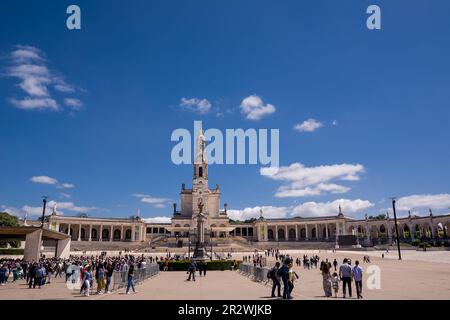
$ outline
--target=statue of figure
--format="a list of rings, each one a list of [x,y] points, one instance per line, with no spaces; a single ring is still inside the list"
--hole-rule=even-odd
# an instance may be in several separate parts
[[[390,216],[389,218],[389,211],[386,211],[386,217],[389,221]]]
[[[52,215],[56,215],[57,213],[57,203],[55,203],[53,207],[52,214]]]
[[[260,218],[263,219],[263,211],[261,207],[260,210]]]
[[[431,207],[429,210],[430,216],[431,217],[433,217],[432,211]]]
[[[182,190],[186,190],[185,189],[186,186],[184,182],[182,185]]]
[[[365,220],[367,221],[368,220],[368,216],[366,212],[365,214]]]
[[[202,213],[204,205],[201,197],[200,199],[199,197],[198,204],[199,213]]]
[[[195,159],[194,163],[197,164],[201,164],[206,162],[205,151],[205,145],[206,139],[201,128],[200,128],[197,139],[196,143],[195,152]]]

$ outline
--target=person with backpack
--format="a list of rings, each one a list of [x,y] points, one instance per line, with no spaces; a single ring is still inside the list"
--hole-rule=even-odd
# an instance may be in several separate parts
[[[280,262],[276,262],[275,266],[271,269],[269,270],[268,274],[268,278],[272,280],[273,285],[272,286],[271,296],[272,298],[276,297],[275,295],[275,291],[277,288],[278,297],[282,297],[281,292],[281,287],[280,278],[278,275],[278,271],[280,267]]]
[[[36,274],[36,278],[34,283],[33,288],[35,288],[37,282],[39,289],[44,284],[45,278],[45,270],[44,266],[40,265],[37,267]]]
[[[135,291],[134,282],[135,270],[135,266],[133,262],[131,262],[131,263],[128,270],[128,281],[127,285],[126,294],[129,294],[129,290],[131,287],[134,293],[137,293],[136,289]]]
[[[290,295],[289,288],[290,288],[289,281],[289,266],[290,262],[291,262],[289,258],[286,258],[282,267],[280,268],[279,269],[277,273],[283,282],[283,299],[292,299],[294,298]]]

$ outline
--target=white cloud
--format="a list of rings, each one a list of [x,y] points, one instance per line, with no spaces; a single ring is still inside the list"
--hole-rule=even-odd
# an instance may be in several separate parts
[[[275,106],[268,104],[265,105],[260,97],[256,95],[252,95],[243,99],[240,106],[242,112],[248,120],[258,120],[267,115],[274,113],[276,110]]]
[[[49,98],[35,98],[25,97],[24,99],[18,100],[13,98],[9,99],[9,102],[14,106],[20,109],[28,110],[39,109],[50,109],[55,110],[55,111],[59,109],[57,102],[53,99]]]
[[[154,197],[150,195],[138,193],[139,194],[133,194],[132,196],[139,198],[141,202],[149,204],[157,208],[164,208],[170,199],[166,198],[160,198]]]
[[[161,217],[143,218],[142,220],[146,223],[170,223],[172,218],[163,216]]]
[[[359,211],[368,209],[374,206],[374,204],[367,200],[355,199],[357,200],[342,199],[338,199],[331,202],[307,202],[299,205],[293,208],[291,215],[294,216],[311,217],[326,216],[330,216],[337,215],[339,211],[338,210],[340,204],[344,214],[358,213]]]
[[[66,83],[63,77],[56,72],[50,70],[48,66],[48,62],[44,57],[44,53],[40,50],[31,46],[15,46],[9,57],[5,75],[19,80],[18,87],[22,90],[25,95],[20,98],[9,98],[8,100],[14,107],[26,110],[42,109],[54,111],[58,111],[60,108],[58,103],[51,93],[51,89],[65,93],[72,93],[76,91],[74,86]],[[80,99],[66,98],[70,101],[65,104],[73,110],[79,110],[80,106],[74,106],[75,103],[81,104]]]
[[[99,209],[95,207],[78,206],[71,202],[63,202],[49,201],[47,204],[48,207],[52,209],[55,204],[57,205],[57,211],[64,210],[80,213],[87,213],[94,210],[95,210]]]
[[[335,194],[348,192],[351,188],[340,185],[330,182],[333,180],[348,181],[355,181],[359,180],[359,175],[364,172],[364,167],[359,164],[354,165],[350,164],[323,165],[315,167],[306,167],[300,163],[293,163],[291,165],[274,169],[269,167],[260,169],[261,175],[271,179],[285,182],[285,184],[279,187],[275,195],[277,197],[291,197],[314,196],[325,194]]]
[[[58,183],[59,182],[55,179],[47,176],[34,176],[29,180],[32,182],[42,184],[47,184],[54,185]]]
[[[294,128],[296,130],[300,132],[313,132],[322,127],[323,127],[323,124],[320,122],[314,119],[308,119],[301,123],[295,125]]]
[[[333,126],[338,126],[338,121],[337,120],[333,120],[332,123]]]
[[[17,217],[22,217],[24,214],[22,210],[18,208],[4,205],[1,206],[1,211]]]
[[[77,111],[81,110],[83,106],[83,104],[81,101],[81,100],[74,98],[65,98],[64,100],[64,104],[72,109],[72,110]]]
[[[75,186],[75,185],[71,183],[63,183],[57,187],[61,189],[65,189],[74,188]]]
[[[66,199],[71,198],[71,195],[66,193],[60,193],[60,198],[65,198]]]
[[[450,206],[450,194],[437,194],[433,195],[430,194],[426,195],[412,195],[404,197],[399,198],[396,202],[396,208],[399,210],[406,210],[421,209],[426,208],[424,209],[429,209],[429,208],[438,210],[441,209],[448,209]]]
[[[241,221],[244,221],[248,219],[255,218],[260,218],[260,210],[262,209],[264,218],[285,218],[290,208],[286,207],[262,206],[263,207],[257,206],[255,207],[248,207],[244,209],[240,210],[228,210],[227,213],[230,219]]]
[[[184,110],[200,114],[205,114],[209,112],[212,106],[210,102],[206,99],[192,98],[188,99],[183,97],[182,99],[181,97],[180,107]]]

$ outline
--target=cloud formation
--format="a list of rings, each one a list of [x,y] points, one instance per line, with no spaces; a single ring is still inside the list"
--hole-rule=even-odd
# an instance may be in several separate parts
[[[19,98],[9,98],[8,101],[16,108],[27,110],[33,110],[38,109],[54,111],[58,111],[62,109],[54,95],[55,91],[61,94],[71,94],[77,91],[73,85],[67,83],[63,76],[49,68],[49,62],[42,51],[37,48],[30,46],[19,46],[14,47],[8,58],[8,65],[4,74],[5,76],[17,79],[19,82],[17,85],[22,91],[24,95]],[[83,105],[79,99],[71,98],[65,98],[64,104],[72,109],[70,111],[77,111]]]
[[[294,163],[290,165],[278,168],[265,167],[260,169],[260,174],[270,179],[286,183],[278,188],[275,196],[280,198],[293,197],[316,196],[326,194],[340,194],[348,192],[351,188],[330,182],[335,180],[346,181],[356,181],[360,179],[359,175],[364,172],[364,166],[357,164],[346,164],[324,165],[313,167],[307,167],[300,163]]]
[[[188,98],[182,97],[179,105],[183,110],[188,111],[199,114],[204,114],[208,113],[211,109],[212,105],[211,104],[207,99],[192,98]]]
[[[322,127],[323,127],[323,124],[320,122],[314,119],[308,119],[301,123],[296,124],[294,127],[295,130],[301,132],[313,132]]]
[[[167,202],[171,200],[167,198],[162,198],[154,197],[150,195],[138,193],[136,194],[131,195],[140,199],[141,202],[152,205],[154,207],[158,208],[162,208],[166,207]]]
[[[412,195],[399,198],[396,202],[396,208],[399,210],[429,209],[437,209],[435,210],[444,209],[448,209],[450,206],[450,194],[434,194],[436,195],[428,194],[424,194],[420,195]]]
[[[52,185],[57,185],[57,188],[60,189],[65,189],[74,188],[75,186],[74,184],[70,183],[63,183],[59,184],[58,180],[54,178],[47,176],[33,176],[28,180],[34,183]]]
[[[294,206],[283,206],[279,207],[273,206],[262,206],[250,207],[239,210],[228,210],[229,217],[234,220],[244,221],[253,218],[259,218],[261,209],[264,218],[271,219],[288,218],[296,216],[305,217],[312,217],[335,216],[339,213],[339,205],[342,209],[342,212],[346,215],[352,215],[373,207],[375,205],[367,200],[357,199],[353,200],[347,199],[338,199],[328,202],[308,202]]]
[[[271,104],[264,104],[262,100],[259,96],[255,95],[251,95],[243,99],[240,106],[241,112],[245,115],[246,119],[251,120],[259,120],[263,117],[271,114],[275,112],[276,110],[275,106]]]

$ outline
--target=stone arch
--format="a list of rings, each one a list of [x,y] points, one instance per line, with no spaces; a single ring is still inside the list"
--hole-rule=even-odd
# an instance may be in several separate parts
[[[102,240],[109,240],[110,233],[109,229],[103,229],[102,232]]]
[[[442,238],[444,237],[444,227],[443,223],[439,222],[436,226],[437,237]]]
[[[300,238],[305,239],[306,239],[306,230],[305,228],[301,228],[300,233]]]
[[[278,228],[278,240],[285,240],[285,233],[284,229],[280,228],[279,230]]]
[[[185,224],[184,227],[188,227],[189,229],[190,225],[189,224]]]
[[[410,229],[408,225],[406,224],[403,225],[401,231],[402,229],[400,236],[401,234],[401,237],[405,239],[410,238]]]
[[[80,233],[80,239],[84,240],[85,238],[86,240],[86,232],[85,228],[81,228]]]
[[[363,226],[359,225],[357,228],[357,233],[359,237],[364,237],[365,235],[365,228]]]
[[[429,239],[432,238],[432,231],[430,225],[431,224],[426,223],[422,225],[422,237],[425,238]]]
[[[416,223],[413,227],[413,231],[415,238],[421,238],[422,236],[422,232],[421,227],[417,224]]]
[[[294,228],[290,228],[292,229],[289,229],[288,235],[288,239],[291,240],[296,240],[296,233]]]
[[[311,232],[311,236],[314,240],[317,236],[317,232],[316,228],[313,228]]]
[[[370,235],[372,239],[377,239],[379,236],[379,231],[376,225],[372,225],[370,228]]]
[[[388,237],[387,230],[386,226],[383,224],[382,223],[379,227],[379,234],[380,238],[386,238]]]
[[[274,240],[274,231],[272,229],[268,229],[268,240]]]
[[[128,240],[132,240],[132,231],[131,229],[127,229],[125,232],[125,239]]]
[[[91,240],[98,240],[98,233],[97,229],[93,228],[92,227],[91,234]]]
[[[113,240],[117,241],[121,240],[121,230],[119,229],[115,229],[113,233]]]
[[[175,227],[181,227],[181,225],[180,224],[176,224]]]

